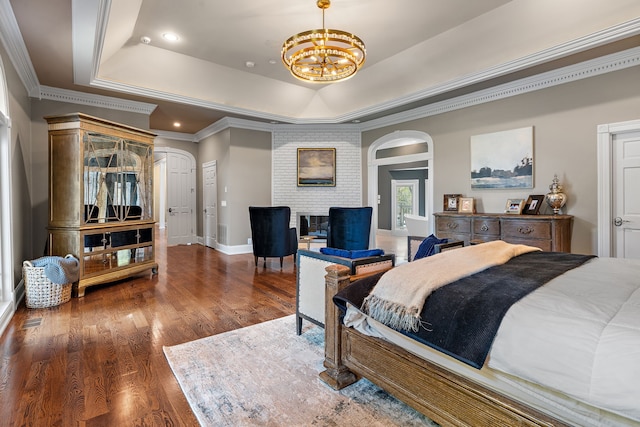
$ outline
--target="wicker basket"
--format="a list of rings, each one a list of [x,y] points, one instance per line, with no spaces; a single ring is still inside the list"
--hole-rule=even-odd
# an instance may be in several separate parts
[[[60,284],[53,283],[48,279],[44,273],[44,267],[34,267],[30,261],[23,261],[23,277],[25,285],[25,294],[26,306],[29,308],[44,308],[56,306],[65,303],[69,301],[71,297],[72,283]],[[73,255],[67,255],[65,258],[73,257]]]

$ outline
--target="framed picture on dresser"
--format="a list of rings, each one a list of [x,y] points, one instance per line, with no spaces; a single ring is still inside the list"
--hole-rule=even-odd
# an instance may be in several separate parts
[[[545,195],[530,195],[527,200],[524,206],[522,213],[528,215],[538,215],[541,207],[544,201]]]
[[[457,212],[459,204],[458,203],[459,199],[461,196],[461,194],[445,194],[444,197],[443,206],[443,210],[446,211],[453,211]]]
[[[462,197],[459,200],[459,207],[458,212],[463,213],[475,213],[475,211],[474,198]]]
[[[523,199],[508,199],[505,208],[505,213],[510,214],[517,214],[515,215],[521,214],[524,206],[525,200]]]

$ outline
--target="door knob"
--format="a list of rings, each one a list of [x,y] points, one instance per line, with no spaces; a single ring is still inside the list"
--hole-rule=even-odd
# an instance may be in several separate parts
[[[172,208],[169,208],[168,211],[170,213],[172,213]]]
[[[620,226],[624,223],[627,223],[631,221],[627,220],[623,220],[622,218],[618,217],[617,216],[614,220],[614,225],[619,227]]]

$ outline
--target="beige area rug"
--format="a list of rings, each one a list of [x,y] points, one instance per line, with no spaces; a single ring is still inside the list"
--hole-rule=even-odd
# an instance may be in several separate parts
[[[436,424],[366,380],[361,380],[337,393],[319,379],[318,374],[323,370],[324,330],[315,326],[307,326],[301,336],[295,335],[295,316],[286,317],[179,345],[164,348],[165,355],[193,411],[202,426],[424,426],[438,426]]]

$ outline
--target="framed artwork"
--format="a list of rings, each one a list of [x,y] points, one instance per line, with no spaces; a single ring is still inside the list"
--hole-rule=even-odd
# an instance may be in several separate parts
[[[323,187],[330,186],[336,186],[336,148],[297,148],[297,186],[319,186]]]
[[[458,204],[459,202],[459,210],[457,210],[461,213],[475,213],[474,198],[460,198]]]
[[[506,205],[505,209],[505,213],[510,214],[521,214],[525,201],[524,199],[508,199]]]
[[[534,215],[538,214],[542,204],[544,201],[545,195],[530,195],[527,200],[524,206],[522,214]]]
[[[446,211],[458,211],[458,200],[461,196],[461,194],[445,194],[444,197],[443,206],[443,210]]]
[[[478,189],[533,188],[533,126],[505,131],[471,136],[470,141],[471,167],[471,189]]]

